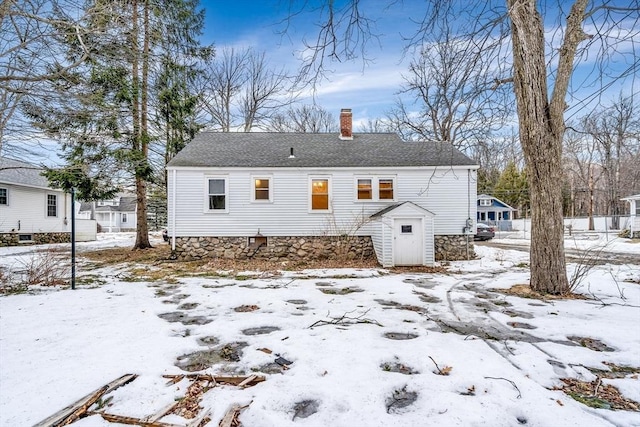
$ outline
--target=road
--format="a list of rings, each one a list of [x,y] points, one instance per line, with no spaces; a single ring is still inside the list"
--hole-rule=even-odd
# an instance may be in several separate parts
[[[565,253],[568,260],[574,262],[579,260],[593,257],[597,257],[596,265],[612,264],[617,265],[624,265],[635,264],[640,265],[640,257],[636,254],[632,254],[606,251],[606,248],[597,254],[597,247],[590,254],[583,250],[565,248]],[[516,244],[494,239],[488,241],[474,242],[477,245],[509,250],[516,250],[524,252],[529,252],[529,246],[522,244]]]

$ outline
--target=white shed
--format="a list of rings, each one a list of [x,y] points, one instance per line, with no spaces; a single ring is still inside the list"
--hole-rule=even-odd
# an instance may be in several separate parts
[[[372,215],[372,240],[379,263],[384,267],[418,265],[434,266],[434,214],[428,210],[421,207],[412,202],[408,201],[389,206]]]

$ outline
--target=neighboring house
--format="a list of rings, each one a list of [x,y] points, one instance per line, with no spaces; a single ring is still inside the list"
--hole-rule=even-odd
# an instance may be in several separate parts
[[[91,218],[93,212],[93,217],[97,222],[101,232],[109,232],[135,231],[137,218],[136,214],[137,210],[136,197],[127,195],[117,195],[114,199],[92,202],[84,202],[82,203],[78,214],[80,218]]]
[[[490,225],[497,226],[503,231],[510,231],[512,228],[512,221],[517,210],[510,206],[506,203],[495,197],[486,194],[482,194],[477,197],[477,220]]]
[[[420,142],[404,142],[394,133],[352,134],[351,110],[342,110],[340,119],[341,134],[283,133],[201,133],[168,163],[168,232],[174,255],[180,259],[208,257],[286,259],[298,260],[332,258],[346,259],[376,257],[383,266],[404,265],[432,265],[435,259],[467,259],[473,256],[473,233],[476,214],[476,163],[448,144]]]
[[[68,242],[70,238],[71,196],[61,190],[49,187],[47,179],[41,175],[42,169],[34,165],[0,156],[0,246],[8,246],[20,244],[32,244]]]
[[[630,207],[630,215],[625,228],[630,231],[629,237],[634,238],[640,238],[640,194],[639,194],[620,199],[627,202],[628,202]]]

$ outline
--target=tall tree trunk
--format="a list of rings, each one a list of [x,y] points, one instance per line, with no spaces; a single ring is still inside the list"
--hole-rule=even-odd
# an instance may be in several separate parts
[[[140,129],[138,150],[140,155],[138,160],[142,163],[136,170],[136,187],[137,215],[136,240],[134,249],[143,249],[151,247],[148,230],[147,215],[147,198],[146,189],[148,169],[148,146],[149,142],[148,123],[149,50],[150,35],[149,20],[149,4],[148,0],[142,0],[143,14],[143,38],[142,61],[142,76],[140,84]]]
[[[565,128],[564,122],[565,99],[578,44],[585,38],[581,28],[587,0],[576,0],[567,19],[566,33],[560,50],[552,97],[548,98],[544,32],[542,17],[537,9],[537,0],[507,0],[511,22],[514,69],[514,88],[520,128],[520,137],[525,157],[531,195],[531,211],[532,221],[530,263],[531,274],[530,285],[535,291],[556,294],[569,292],[563,244],[564,236],[561,183],[562,179],[562,140]]]

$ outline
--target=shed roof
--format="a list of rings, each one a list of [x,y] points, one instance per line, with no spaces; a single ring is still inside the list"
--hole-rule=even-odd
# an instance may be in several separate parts
[[[41,175],[43,169],[39,166],[5,157],[0,157],[0,182],[42,188],[50,188],[48,181],[45,177]]]
[[[477,164],[450,144],[430,142],[403,142],[396,133],[372,133],[354,134],[353,140],[341,140],[336,133],[287,133],[265,132],[239,133],[201,132],[181,152],[168,163],[168,167],[246,167],[250,168],[269,167],[297,168],[302,167],[390,167],[475,165]]]

